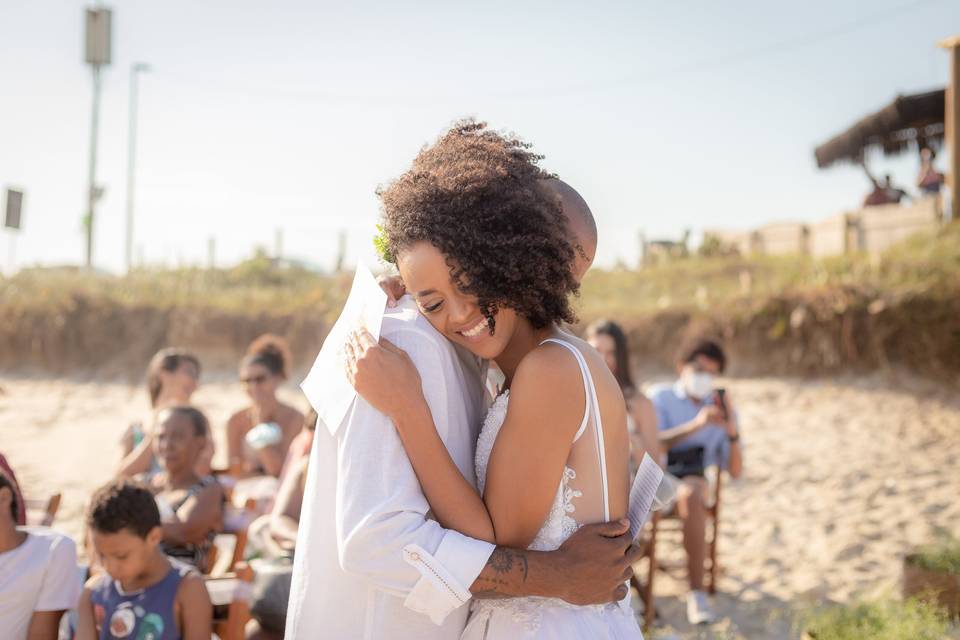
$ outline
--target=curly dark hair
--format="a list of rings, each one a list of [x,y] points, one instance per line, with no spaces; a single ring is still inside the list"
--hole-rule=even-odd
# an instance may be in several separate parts
[[[243,366],[254,365],[259,365],[264,367],[273,374],[284,379],[288,377],[289,364],[292,360],[290,349],[286,340],[282,337],[270,334],[263,334],[254,340],[248,348],[247,353],[242,363]]]
[[[110,482],[96,491],[91,501],[87,514],[87,524],[92,530],[104,533],[116,533],[125,529],[144,539],[152,529],[161,525],[160,515],[154,496],[144,484],[130,479],[118,479]]]
[[[19,517],[19,506],[17,498],[17,488],[13,480],[1,471],[0,472],[0,489],[6,488],[10,491],[12,498],[10,506],[10,511],[13,522],[16,524]]]
[[[538,329],[560,321],[575,322],[569,294],[580,291],[571,269],[575,254],[567,236],[565,219],[557,203],[540,187],[542,181],[555,177],[537,166],[542,157],[530,151],[531,146],[514,135],[491,131],[484,122],[464,119],[419,153],[409,171],[376,192],[383,205],[382,226],[389,255],[395,261],[398,253],[418,242],[427,241],[445,255],[453,283],[464,293],[475,297],[493,332],[495,311],[505,306],[514,310]]]
[[[692,362],[700,355],[716,362],[721,373],[725,371],[727,362],[727,358],[723,349],[718,342],[707,338],[699,337],[685,344],[681,349],[678,356],[678,361],[682,364],[687,364]]]
[[[161,412],[161,415],[168,414],[182,416],[189,420],[193,428],[193,437],[204,438],[210,434],[209,420],[204,413],[195,407],[188,405],[177,405],[168,407]]]

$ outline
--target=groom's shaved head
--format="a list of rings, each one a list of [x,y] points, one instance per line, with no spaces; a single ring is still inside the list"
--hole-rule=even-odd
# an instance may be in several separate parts
[[[574,247],[575,253],[573,272],[575,279],[579,282],[591,266],[596,253],[598,234],[595,220],[589,207],[580,194],[568,184],[556,178],[551,178],[542,183],[545,192],[552,198],[556,199],[566,219],[571,243]]]

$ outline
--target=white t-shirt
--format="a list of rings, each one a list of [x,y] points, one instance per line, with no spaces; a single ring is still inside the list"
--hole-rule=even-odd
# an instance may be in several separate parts
[[[19,547],[0,554],[0,628],[5,639],[21,640],[26,638],[33,612],[70,610],[76,606],[82,591],[82,584],[77,569],[76,545],[70,537],[46,528],[22,527],[17,529],[28,534],[27,539]]]

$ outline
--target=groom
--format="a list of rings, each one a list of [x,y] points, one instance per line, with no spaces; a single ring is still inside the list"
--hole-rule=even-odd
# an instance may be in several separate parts
[[[453,640],[465,629],[469,599],[532,596],[561,598],[575,604],[597,604],[621,599],[626,595],[624,583],[632,574],[631,564],[639,559],[640,551],[628,538],[626,521],[584,526],[556,551],[540,552],[496,546],[441,527],[434,519],[391,420],[357,397],[341,424],[317,428],[311,457],[299,531],[285,637],[292,640],[371,638]],[[450,343],[431,326],[408,296],[384,314],[380,334],[408,353],[417,368],[438,432],[464,477],[474,480],[474,450],[487,402],[483,371],[474,356]],[[596,248],[596,228],[588,206],[572,188],[556,179],[544,184],[544,196],[556,199],[562,208],[576,253],[574,270],[578,278],[590,267]]]

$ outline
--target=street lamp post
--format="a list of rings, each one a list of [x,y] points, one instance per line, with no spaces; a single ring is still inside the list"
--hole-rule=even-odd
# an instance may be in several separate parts
[[[130,72],[128,140],[126,212],[126,236],[125,253],[126,269],[129,274],[133,265],[134,210],[135,168],[137,124],[138,90],[138,73],[150,71],[150,66],[144,63],[136,63],[131,66]]]

